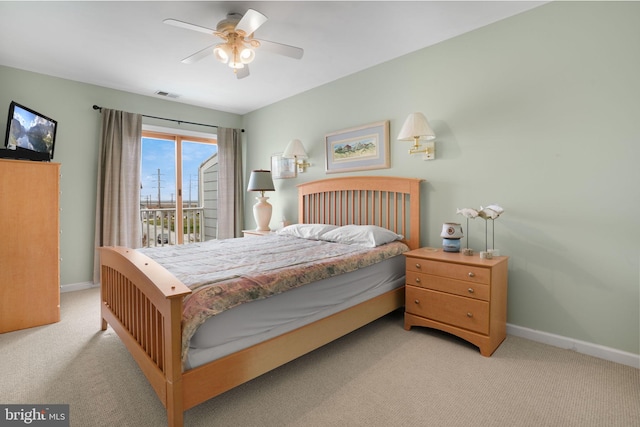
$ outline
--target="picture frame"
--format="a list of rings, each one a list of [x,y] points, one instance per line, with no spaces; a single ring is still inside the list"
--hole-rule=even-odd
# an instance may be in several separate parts
[[[390,168],[389,121],[385,120],[365,125],[333,132],[325,136],[325,143],[326,173],[333,173]]]
[[[297,177],[297,170],[294,158],[286,158],[282,157],[282,153],[278,153],[271,156],[271,173],[273,179],[288,179]]]

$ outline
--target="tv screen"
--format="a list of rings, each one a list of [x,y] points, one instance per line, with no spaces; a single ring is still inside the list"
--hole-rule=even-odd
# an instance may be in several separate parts
[[[5,147],[9,149],[21,148],[41,153],[48,153],[49,159],[53,158],[56,133],[57,121],[54,120],[24,106],[12,101],[10,105],[7,125],[7,129],[5,141]]]

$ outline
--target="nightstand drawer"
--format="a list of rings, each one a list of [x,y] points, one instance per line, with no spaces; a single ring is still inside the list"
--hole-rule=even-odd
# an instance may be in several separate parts
[[[406,267],[407,271],[411,271],[420,272],[443,277],[478,283],[490,284],[491,276],[491,270],[487,268],[447,262],[442,262],[429,260],[407,256],[406,261]]]
[[[489,303],[487,302],[478,300],[410,286],[406,286],[406,312],[473,331],[485,334],[489,333]]]
[[[486,301],[490,301],[490,286],[485,284],[477,283],[473,283],[420,273],[413,271],[406,271],[406,284],[418,287],[435,290]]]

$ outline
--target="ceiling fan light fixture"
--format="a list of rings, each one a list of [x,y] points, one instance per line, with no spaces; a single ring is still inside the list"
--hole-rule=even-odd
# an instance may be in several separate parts
[[[191,64],[213,54],[216,60],[231,67],[239,79],[247,77],[249,73],[248,64],[254,60],[256,55],[255,50],[263,45],[267,47],[263,50],[301,60],[303,53],[303,49],[265,40],[257,40],[253,38],[255,31],[267,21],[267,17],[250,8],[245,14],[229,13],[226,18],[218,22],[215,30],[205,27],[174,19],[166,19],[162,22],[173,26],[200,32],[220,38],[223,42],[203,49],[185,58],[181,62],[187,64]]]
[[[240,53],[240,59],[243,64],[248,64],[250,63],[254,60],[255,56],[255,51],[252,49],[248,47],[243,47]]]
[[[214,55],[218,61],[219,61],[226,64],[228,62],[232,55],[232,53],[231,49],[229,45],[225,43],[226,44],[222,44],[216,45],[216,46],[213,50]]]
[[[233,68],[234,69],[240,69],[244,68],[245,64],[239,61],[231,59],[228,63],[229,67]]]

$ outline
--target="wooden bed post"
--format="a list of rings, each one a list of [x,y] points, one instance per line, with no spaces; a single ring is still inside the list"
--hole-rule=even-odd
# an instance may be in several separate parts
[[[181,352],[182,348],[181,337],[182,301],[182,297],[169,299],[171,316],[165,317],[164,325],[165,329],[165,354],[167,355],[165,368],[167,397],[166,402],[166,408],[169,427],[183,427],[183,414],[184,410],[183,399],[183,390]]]
[[[169,427],[182,427],[184,406],[182,371],[182,334],[181,327],[183,298],[192,291],[158,264],[144,255],[128,248],[112,247],[100,248],[101,258],[101,327],[104,331],[110,325],[123,342],[149,381],[152,387],[167,410],[168,423]]]

